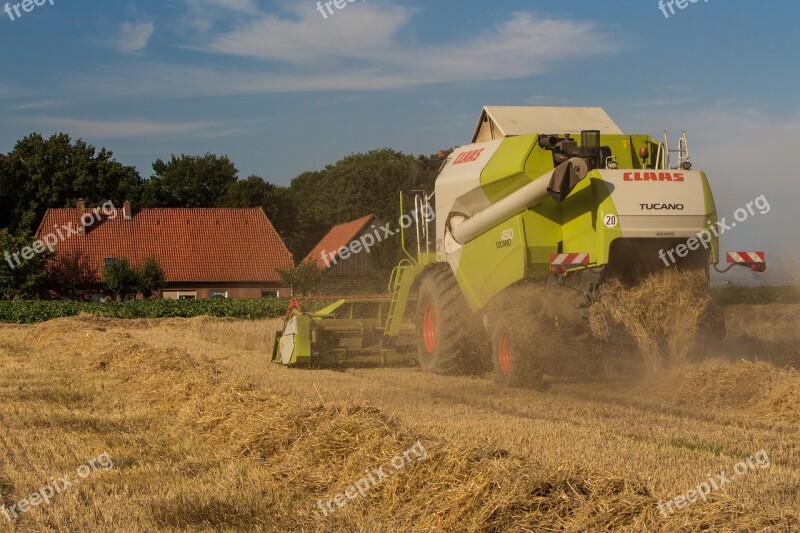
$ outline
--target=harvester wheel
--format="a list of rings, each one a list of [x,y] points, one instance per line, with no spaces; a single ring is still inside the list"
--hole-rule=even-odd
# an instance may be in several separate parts
[[[535,346],[536,339],[523,326],[524,322],[507,321],[503,319],[495,325],[492,337],[493,359],[496,381],[503,386],[543,388],[543,367],[542,362],[537,356]]]
[[[448,265],[433,268],[423,279],[419,288],[416,319],[417,323],[417,347],[419,360],[423,371],[438,374],[461,374],[473,371],[480,346],[476,340],[482,333],[482,327],[477,317],[469,308]]]
[[[586,329],[578,312],[574,309],[570,299],[572,293],[565,293],[556,287],[549,288],[543,282],[517,284],[505,289],[487,306],[486,317],[492,339],[492,358],[497,383],[508,386],[531,388],[542,390],[548,388],[544,375],[552,376],[565,366],[565,355],[571,360],[577,360],[579,355],[587,355],[581,337]]]

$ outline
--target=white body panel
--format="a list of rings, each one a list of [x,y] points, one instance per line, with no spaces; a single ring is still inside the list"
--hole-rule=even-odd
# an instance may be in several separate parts
[[[702,175],[700,171],[662,170],[601,170],[602,174],[618,212],[620,225],[624,237],[691,237],[704,227],[707,216]]]
[[[459,212],[470,216],[488,207],[490,202],[484,193],[480,185],[481,173],[502,143],[502,139],[489,142],[458,147],[449,157],[436,182],[435,206],[437,215],[436,222],[437,250],[440,260],[444,260],[444,249],[443,242],[448,215],[452,212]]]

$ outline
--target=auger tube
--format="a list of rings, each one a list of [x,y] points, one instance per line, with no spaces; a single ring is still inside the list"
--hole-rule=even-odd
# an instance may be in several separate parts
[[[559,203],[564,199],[580,180],[584,178],[588,172],[587,165],[582,159],[575,157],[563,163],[551,171],[544,174],[523,187],[464,221],[452,229],[452,235],[455,240],[463,245],[473,240],[502,222],[551,197]]]

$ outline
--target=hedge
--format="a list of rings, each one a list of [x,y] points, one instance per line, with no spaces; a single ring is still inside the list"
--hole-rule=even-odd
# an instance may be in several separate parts
[[[243,319],[259,319],[282,317],[289,302],[289,298],[259,298],[255,299],[154,300],[115,302],[100,302],[92,303],[69,301],[0,301],[0,322],[26,324],[35,323],[85,313],[103,317],[128,319],[147,318],[187,318],[199,316],[228,317]],[[715,291],[714,298],[720,305],[746,304],[759,305],[778,303],[800,303],[800,287],[786,286],[764,286],[762,287],[723,287]],[[303,308],[320,307],[307,302]]]
[[[258,299],[214,299],[192,300],[153,300],[118,302],[100,302],[92,303],[68,301],[0,301],[0,322],[27,324],[40,322],[85,313],[103,317],[128,319],[145,318],[164,318],[181,317],[186,318],[199,316],[228,317],[244,319],[259,319],[281,317],[285,311],[289,302],[289,298],[260,298]]]

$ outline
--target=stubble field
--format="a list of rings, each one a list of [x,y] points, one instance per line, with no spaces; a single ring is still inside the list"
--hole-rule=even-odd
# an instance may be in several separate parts
[[[575,531],[800,531],[800,374],[784,365],[796,361],[798,333],[794,324],[800,305],[726,307],[730,338],[708,349],[709,359],[668,373],[644,377],[617,367],[605,375],[587,374],[556,380],[548,391],[499,388],[490,377],[441,377],[424,374],[414,366],[292,371],[268,362],[273,335],[280,322],[215,319],[114,320],[83,316],[28,326],[0,325],[0,494],[7,513],[0,515],[0,529],[23,531]],[[335,496],[417,443],[426,450],[424,457],[407,456],[405,466],[339,506]],[[29,495],[68,473],[75,483],[35,506]],[[114,464],[80,479],[76,469],[106,452]],[[678,499],[704,483],[710,492],[690,503]]]

